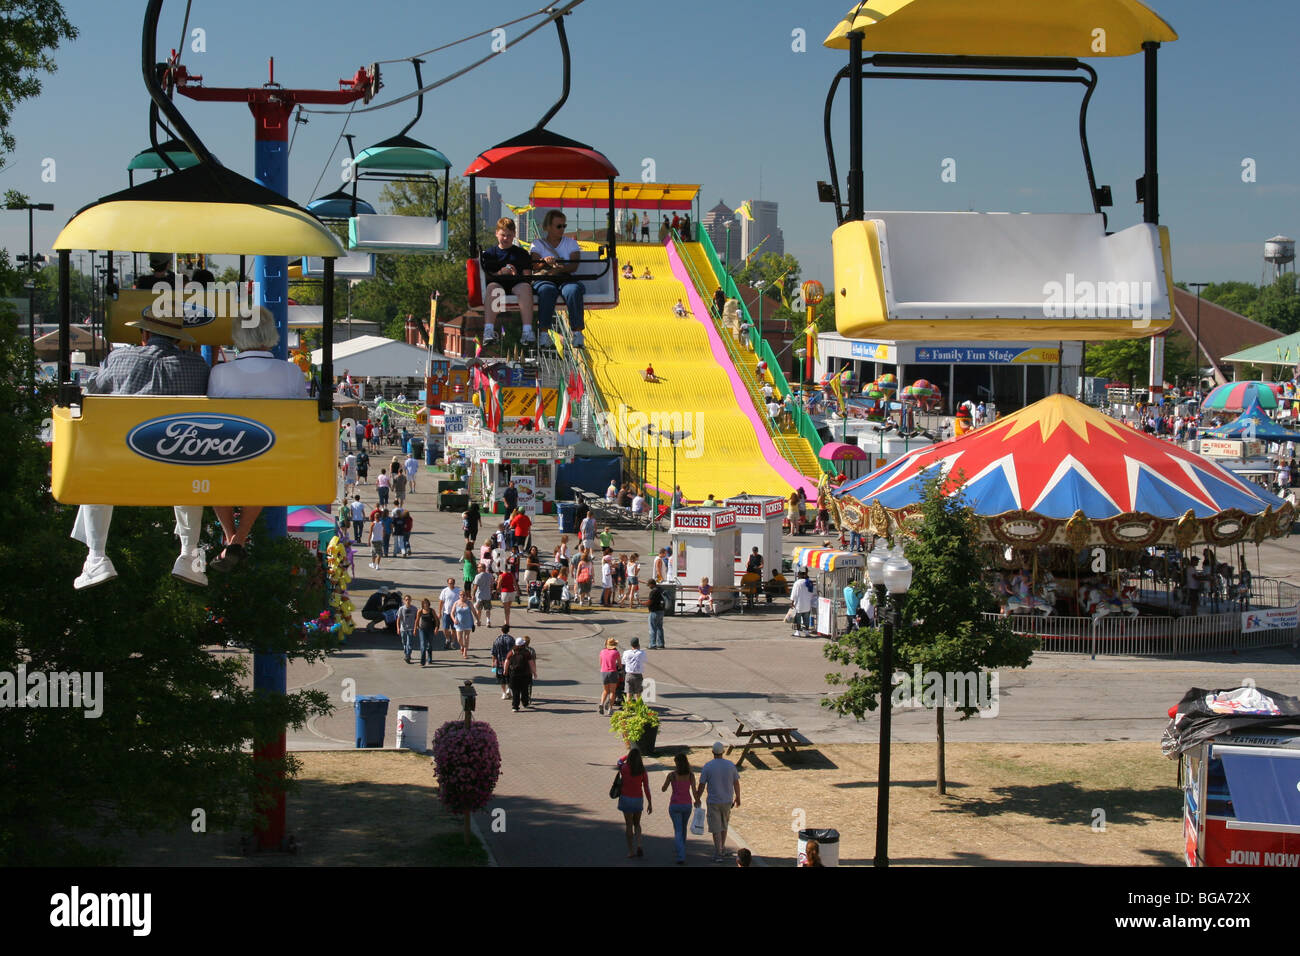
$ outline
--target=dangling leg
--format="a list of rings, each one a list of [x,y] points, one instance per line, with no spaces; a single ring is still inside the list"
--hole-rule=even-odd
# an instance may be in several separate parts
[[[113,512],[113,505],[81,505],[78,510],[71,537],[87,545],[88,553],[81,575],[74,580],[74,587],[80,590],[106,582],[116,577],[117,573],[111,561],[106,555],[106,543]]]
[[[204,553],[198,548],[198,541],[200,536],[203,510],[203,506],[174,506],[176,522],[174,532],[180,539],[181,549],[172,569],[172,575],[181,579],[200,586],[206,586],[208,582],[205,571],[206,561]]]

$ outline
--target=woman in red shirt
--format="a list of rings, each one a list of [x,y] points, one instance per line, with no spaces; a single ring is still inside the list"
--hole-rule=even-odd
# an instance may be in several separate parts
[[[515,543],[521,548],[526,550],[530,545],[528,540],[531,532],[531,519],[521,509],[517,509],[514,514],[509,520]]]
[[[624,815],[629,858],[643,856],[641,823],[640,823],[643,804],[647,814],[653,813],[651,792],[648,779],[639,750],[634,748],[618,762],[618,770],[623,780],[617,807]]]

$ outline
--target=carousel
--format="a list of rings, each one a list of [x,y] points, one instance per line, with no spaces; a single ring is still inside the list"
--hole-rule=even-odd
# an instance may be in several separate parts
[[[1264,616],[1294,637],[1297,588],[1251,574],[1248,547],[1264,541],[1290,532],[1294,506],[1203,457],[1136,430],[1066,396],[1056,394],[968,434],[919,449],[834,492],[844,529],[879,536],[908,535],[908,524],[919,511],[924,480],[943,475],[945,494],[961,492],[977,518],[989,586],[999,597],[1003,614],[1016,615],[1020,625],[1042,637],[1045,647],[1072,650],[1095,648],[1100,621],[1125,654],[1136,650],[1128,637],[1156,638],[1189,632],[1184,619],[1214,615],[1225,646],[1243,646],[1241,631],[1264,610],[1280,609],[1288,613]],[[1146,643],[1137,650],[1179,650]]]

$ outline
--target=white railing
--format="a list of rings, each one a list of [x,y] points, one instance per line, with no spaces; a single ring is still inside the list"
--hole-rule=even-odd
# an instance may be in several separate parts
[[[1109,615],[1096,620],[1084,617],[1010,615],[1006,618],[1017,633],[1040,638],[1040,650],[1098,655],[1178,656],[1196,653],[1290,646],[1300,637],[1296,629],[1275,629],[1243,634],[1241,611],[1223,613],[1191,615],[1181,617]],[[987,618],[998,619],[998,614],[986,614]]]

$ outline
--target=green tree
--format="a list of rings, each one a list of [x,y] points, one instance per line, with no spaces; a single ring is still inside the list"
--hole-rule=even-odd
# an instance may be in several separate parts
[[[378,254],[375,277],[357,282],[351,289],[351,310],[355,320],[375,322],[387,336],[401,339],[405,316],[408,312],[427,322],[432,292],[439,292],[438,322],[462,314],[468,307],[465,260],[469,254],[468,212],[471,207],[467,181],[455,176],[450,181],[448,211],[448,252],[439,254],[399,255]],[[378,197],[390,214],[428,217],[440,212],[441,181],[401,180],[386,184]],[[321,300],[320,283],[293,283],[290,295],[303,304],[318,304]],[[347,280],[338,280],[335,287],[336,324],[346,319],[349,290]],[[481,227],[478,236],[480,248],[494,240]]]
[[[1295,273],[1286,273],[1260,291],[1258,298],[1250,305],[1246,314],[1251,318],[1285,334],[1290,334],[1300,330],[1300,295],[1297,291],[1297,278]]]
[[[1241,315],[1248,315],[1250,307],[1259,298],[1261,287],[1251,283],[1236,281],[1227,281],[1219,283],[1211,283],[1202,289],[1202,298]]]
[[[893,643],[895,668],[911,679],[915,673],[943,675],[940,687],[928,679],[922,689],[899,684],[891,700],[896,704],[913,697],[936,712],[936,790],[946,794],[944,713],[950,705],[965,719],[977,713],[977,702],[968,698],[949,700],[948,691],[958,687],[987,699],[990,671],[1000,668],[1028,666],[1038,639],[1015,634],[1005,619],[984,617],[998,610],[996,599],[982,579],[984,568],[976,546],[977,520],[961,494],[943,495],[941,477],[926,481],[914,538],[905,549],[913,568],[912,584],[904,599]],[[884,690],[880,664],[883,633],[878,626],[848,632],[823,647],[826,658],[855,669],[850,673],[828,673],[827,683],[848,688],[843,693],[823,701],[823,705],[861,720],[867,711],[874,711]],[[964,682],[962,675],[979,675]]]
[[[324,608],[324,597],[313,572],[314,559],[296,541],[258,536],[248,571],[212,575],[209,587],[198,591],[168,575],[176,554],[170,508],[118,508],[108,544],[119,578],[87,592],[71,588],[86,552],[69,536],[76,509],[53,501],[49,489],[50,454],[39,439],[51,399],[24,387],[33,353],[9,322],[0,324],[0,438],[8,452],[8,467],[0,471],[0,493],[7,527],[21,530],[0,540],[0,689],[5,694],[4,675],[68,672],[102,674],[102,716],[87,720],[84,709],[0,706],[0,760],[6,784],[0,788],[0,865],[81,864],[105,860],[102,837],[192,824],[194,808],[203,809],[208,829],[250,826],[259,808],[260,783],[248,740],[273,736],[285,725],[299,726],[331,708],[324,691],[298,691],[285,695],[254,695],[248,682],[248,658],[238,654],[213,655],[205,646],[233,640],[308,661],[323,656],[323,648],[303,643],[301,624]],[[279,766],[291,774],[297,764],[291,757]],[[209,525],[206,540],[215,545],[217,535]]]
[[[762,253],[755,257],[751,257],[735,275],[737,281],[751,286],[760,279],[767,284],[762,293],[780,302],[787,302],[792,299],[800,281],[801,267],[797,258],[790,254]]]
[[[17,144],[9,129],[13,111],[20,102],[40,95],[42,74],[54,72],[57,68],[52,55],[62,41],[75,39],[79,33],[68,19],[61,4],[55,0],[6,0],[0,7],[0,152],[11,152]]]
[[[1151,339],[1149,338],[1119,339],[1087,343],[1085,362],[1085,375],[1102,377],[1127,383],[1130,387],[1149,385]],[[1196,373],[1191,359],[1191,348],[1181,336],[1165,336],[1164,378],[1168,381],[1175,382],[1194,378]]]

